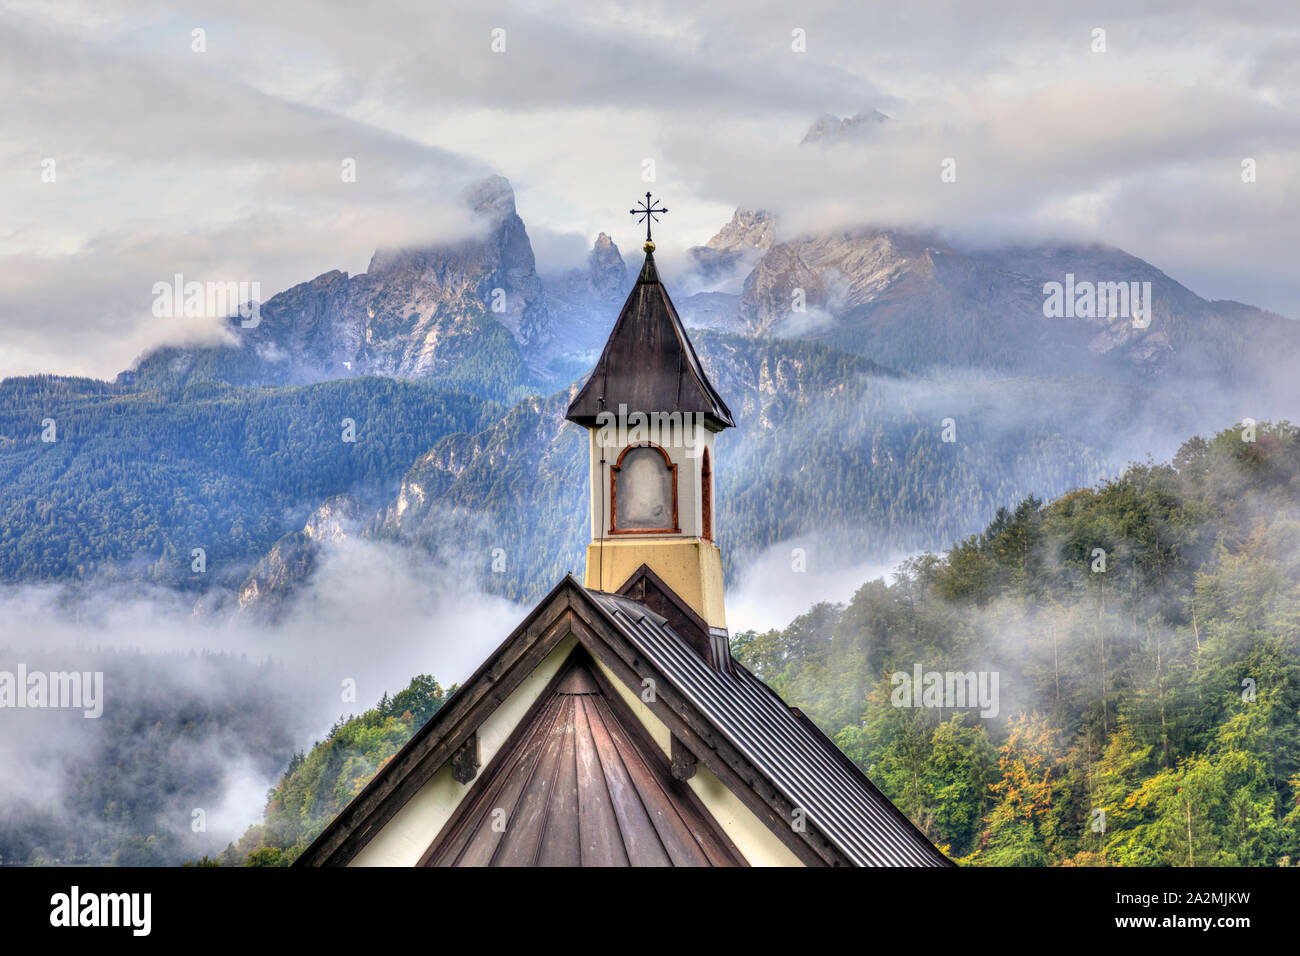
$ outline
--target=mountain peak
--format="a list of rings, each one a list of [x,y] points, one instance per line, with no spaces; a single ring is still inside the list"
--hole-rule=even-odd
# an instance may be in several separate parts
[[[813,142],[842,141],[860,139],[874,131],[879,125],[891,118],[876,108],[862,110],[850,116],[841,117],[828,113],[823,114],[814,121],[801,141],[801,145]]]
[[[620,295],[625,290],[627,267],[618,247],[606,233],[600,232],[588,257],[588,273],[592,290],[603,298]]]
[[[517,214],[513,189],[509,181],[501,175],[491,175],[469,186],[461,193],[461,201],[487,229],[488,242],[504,243],[502,236],[512,240],[524,233],[524,226]],[[431,263],[442,263],[460,243],[441,241],[405,247],[378,247],[372,257],[366,273],[375,276],[401,270],[423,271],[429,268]],[[524,258],[531,259],[532,253],[529,247]],[[524,237],[521,242],[526,245],[528,240]]]
[[[747,249],[768,250],[773,244],[776,225],[776,217],[764,209],[755,209],[737,208],[731,220],[720,229],[706,244],[706,248],[727,251],[735,251]]]
[[[463,194],[467,205],[477,214],[498,221],[516,214],[515,197],[511,184],[504,176],[494,174],[468,187]]]
[[[704,246],[693,247],[688,250],[698,279],[708,287],[739,281],[774,244],[777,223],[774,215],[762,209],[737,208],[732,217]]]

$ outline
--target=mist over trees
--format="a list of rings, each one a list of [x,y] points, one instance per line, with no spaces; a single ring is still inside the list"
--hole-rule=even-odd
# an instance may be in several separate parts
[[[288,680],[285,666],[269,660],[250,661],[246,655],[204,651],[166,653],[105,649],[51,649],[41,652],[0,647],[0,669],[12,672],[18,660],[34,670],[103,672],[103,715],[87,720],[81,710],[5,710],[5,734],[0,737],[0,764],[7,768],[0,789],[0,865],[172,865],[220,851],[241,828],[249,792],[257,792],[284,766],[302,732],[305,701],[298,682]]]
[[[368,377],[282,387],[235,385],[201,378],[187,365],[184,375],[125,384],[39,375],[0,382],[0,579],[11,581],[138,582],[185,589],[213,608],[236,593],[256,564],[327,499],[344,493],[357,497],[361,524],[375,523],[370,532],[466,565],[478,588],[526,603],[580,566],[587,536],[585,439],[562,419],[569,391],[521,400],[510,407],[455,391],[459,383]],[[1001,378],[970,372],[931,379],[895,375],[864,358],[819,343],[700,332],[699,347],[719,388],[729,396],[741,425],[722,439],[717,460],[719,541],[729,581],[767,548],[802,535],[832,536],[839,546],[878,560],[944,545],[988,521],[998,507],[1033,493],[1051,496],[1115,473],[1140,450],[1159,454],[1207,418],[1142,387],[1078,378]],[[511,556],[499,574],[490,557],[497,547]],[[1161,404],[1158,424],[1133,413]],[[43,441],[44,420],[54,422],[54,441]],[[194,570],[195,548],[204,549],[204,570]]]
[[[942,555],[925,554],[906,563],[892,582],[868,581],[847,605],[818,605],[784,629],[734,635],[734,653],[792,705],[804,709],[929,837],[962,862],[979,865],[1289,865],[1300,855],[1300,455],[1300,428],[1284,423],[1238,427],[1186,442],[1169,464],[1133,465],[1120,478],[1043,503],[1030,497]],[[998,672],[1001,699],[998,716],[982,720],[975,708],[894,706],[895,671],[911,676],[917,664],[926,672]]]
[[[336,722],[323,741],[318,741],[306,752],[295,752],[279,782],[268,797],[264,822],[250,827],[237,843],[233,843],[214,861],[223,865],[286,866],[292,863],[335,816],[357,795],[377,772],[442,705],[456,688],[445,691],[431,675],[416,675],[405,689],[390,697],[386,692],[377,705],[361,714]]]

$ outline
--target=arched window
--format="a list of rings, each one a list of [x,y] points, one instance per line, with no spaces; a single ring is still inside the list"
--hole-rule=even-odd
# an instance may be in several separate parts
[[[709,450],[705,447],[703,454],[701,478],[702,512],[702,524],[701,537],[706,540],[713,540],[712,515],[712,477]]]
[[[676,467],[662,448],[649,443],[643,443],[625,448],[611,471],[610,481],[611,515],[610,534],[678,532]]]

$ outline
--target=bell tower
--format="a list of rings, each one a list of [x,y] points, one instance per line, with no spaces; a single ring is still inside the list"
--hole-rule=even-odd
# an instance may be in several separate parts
[[[615,592],[644,564],[712,628],[725,632],[722,572],[714,525],[714,436],[734,423],[730,411],[709,382],[656,269],[650,226],[666,209],[654,205],[649,194],[633,212],[647,224],[644,265],[590,377],[569,406],[566,417],[589,431],[592,540],[587,549],[586,588]]]

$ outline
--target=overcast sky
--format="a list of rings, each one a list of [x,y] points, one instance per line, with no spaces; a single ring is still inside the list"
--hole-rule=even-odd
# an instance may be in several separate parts
[[[1300,5],[1293,1],[1219,3],[884,2],[755,4],[625,3],[382,2],[242,2],[0,0],[0,376],[46,371],[111,377],[152,344],[204,335],[201,320],[154,318],[152,286],[180,271],[187,279],[260,281],[263,297],[333,268],[363,272],[375,245],[435,240],[466,228],[454,201],[463,183],[495,170],[509,177],[543,269],[575,263],[602,229],[630,252],[639,238],[626,209],[649,187],[673,210],[657,236],[668,259],[713,234],[738,204],[776,209],[786,231],[862,222],[935,229],[966,245],[1022,240],[1098,239],[1141,256],[1205,297],[1238,299],[1300,319]],[[829,148],[798,145],[819,113],[846,114],[877,107],[892,117],[865,141]],[[940,182],[941,162],[956,159],[957,182]],[[1257,163],[1257,182],[1241,182],[1246,157]],[[356,160],[356,182],[344,183],[340,164]],[[655,162],[656,182],[642,183],[644,160]],[[795,30],[806,36],[806,53],[792,49]],[[496,29],[504,30],[504,53],[491,49]],[[1105,30],[1105,52],[1093,52],[1098,28]]]

